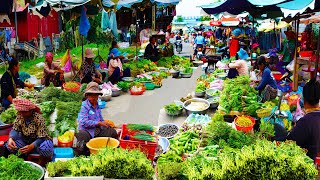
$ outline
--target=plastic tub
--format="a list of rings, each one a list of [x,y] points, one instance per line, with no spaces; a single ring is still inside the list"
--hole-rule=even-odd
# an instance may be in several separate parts
[[[106,147],[110,147],[117,148],[119,145],[119,141],[116,139],[109,137],[98,137],[90,140],[86,145],[89,149],[91,154],[97,154],[98,150],[102,149]]]
[[[12,130],[13,124],[2,124],[4,125],[0,125],[0,136],[5,135],[9,135],[10,131]]]
[[[313,55],[313,51],[302,51],[299,53],[300,57],[311,57]]]
[[[141,95],[145,92],[142,90],[143,91],[139,91],[135,92],[130,89],[130,94],[133,95]]]
[[[56,158],[72,158],[74,157],[74,153],[72,148],[54,148],[54,151],[53,160]]]
[[[4,135],[0,136],[0,147],[5,145],[3,144],[9,139],[9,135]]]
[[[240,126],[236,123],[238,118],[237,116],[234,120],[234,122],[235,126],[238,131],[242,131],[246,133],[252,130],[253,130],[253,129],[255,122],[254,118],[253,118],[249,116],[245,116],[251,120],[252,124],[253,125],[244,127]]]
[[[98,105],[100,109],[104,109],[106,106],[107,102],[103,101],[99,101],[101,102],[98,102]]]
[[[146,88],[146,90],[154,90],[155,89],[155,85],[152,83],[144,83]]]
[[[65,143],[58,140],[58,147],[72,147],[73,145],[73,140],[69,142]]]

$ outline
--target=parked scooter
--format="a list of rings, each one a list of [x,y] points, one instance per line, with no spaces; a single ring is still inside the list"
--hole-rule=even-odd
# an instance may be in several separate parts
[[[207,60],[206,54],[205,56],[204,52],[205,51],[203,46],[199,46],[195,48],[197,48],[197,56],[196,56],[199,61],[203,61],[205,64]]]
[[[221,53],[222,53],[222,56],[220,57],[225,58],[229,59],[230,57],[229,47],[227,46],[221,48],[216,52]]]
[[[182,41],[180,40],[176,40],[176,51],[180,54],[182,51]]]

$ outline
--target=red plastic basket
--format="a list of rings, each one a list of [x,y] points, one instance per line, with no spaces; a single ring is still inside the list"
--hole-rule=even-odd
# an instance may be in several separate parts
[[[127,129],[127,124],[123,124],[122,127],[122,129],[120,137],[120,147],[124,149],[138,149],[145,154],[148,158],[149,159],[153,161],[157,146],[157,142],[150,142],[138,140],[133,139],[127,140],[124,139],[126,135],[130,136],[134,135],[134,132]],[[146,133],[152,133],[151,131],[147,131]]]
[[[63,89],[66,91],[76,92],[80,90],[81,84],[78,82],[73,82],[79,85],[77,86],[79,87],[73,88],[66,88],[65,85],[66,83],[63,84]]]
[[[133,95],[142,95],[144,92],[144,90],[136,92],[135,92],[130,89],[130,94]]]
[[[252,125],[250,126],[245,127],[241,126],[240,126],[236,123],[238,118],[237,116],[234,121],[235,126],[238,131],[242,131],[246,133],[252,130],[254,125],[255,125],[255,119],[250,116],[245,116],[248,118],[252,121]]]
[[[4,145],[5,142],[9,139],[9,135],[3,135],[1,136],[0,137],[0,147]]]
[[[58,147],[72,147],[73,145],[73,143],[74,139],[71,139],[73,140],[67,143],[64,143],[58,140]]]
[[[276,81],[280,81],[282,76],[284,75],[281,74],[273,74],[274,77]]]

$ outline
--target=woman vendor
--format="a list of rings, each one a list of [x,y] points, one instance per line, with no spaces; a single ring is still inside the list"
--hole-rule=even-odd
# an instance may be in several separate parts
[[[261,74],[262,72],[262,79],[260,83],[255,89],[259,91],[260,93],[264,90],[263,98],[262,101],[265,102],[276,98],[277,96],[277,85],[275,80],[272,74],[270,69],[268,67],[264,56],[260,56],[257,63],[260,71]]]
[[[13,100],[14,108],[18,111],[16,119],[13,124],[13,128],[10,133],[9,138],[5,146],[10,153],[15,153],[19,152],[26,155],[35,153],[40,155],[39,164],[43,166],[51,160],[53,154],[54,146],[51,138],[49,137],[46,125],[45,124],[45,120],[40,111],[40,108],[27,99],[22,99],[18,98]]]
[[[25,88],[23,87],[33,88],[34,86],[35,85],[25,83],[20,80],[19,75],[19,71],[20,65],[18,60],[14,59],[13,59],[9,62],[9,66],[8,69],[3,75],[0,81],[1,87],[1,98],[2,108],[3,106],[6,110],[11,105],[14,98],[16,98],[18,92],[18,88]]]
[[[252,46],[252,53],[255,53],[257,57],[258,56],[260,55],[260,51],[259,44],[258,43],[254,43]],[[253,58],[253,57],[252,56],[252,58]]]
[[[247,53],[244,49],[241,48],[237,53],[238,59],[240,60],[236,60],[236,61],[229,64],[229,69],[230,67],[228,74],[228,78],[233,78],[239,75],[240,76],[247,76],[249,75],[249,71],[248,66],[246,59],[249,57]]]
[[[64,82],[65,82],[64,77],[64,71],[60,69],[60,67],[52,62],[53,60],[53,55],[51,52],[47,52],[45,57],[44,74],[43,72],[42,84],[46,86],[49,86],[51,82],[57,87],[61,87]]]
[[[88,49],[85,50],[85,59],[80,69],[80,75],[81,83],[89,83],[93,81],[98,83],[102,83],[106,76],[106,73],[104,72],[100,73],[97,69],[96,71],[95,65],[93,59],[95,56],[92,51],[92,50],[88,48]]]
[[[295,32],[291,31],[287,31],[285,32],[286,38],[287,40],[285,41],[283,49],[283,56],[278,63],[276,67],[277,67],[278,71],[283,75],[282,79],[283,78],[289,75],[289,71],[284,68],[285,67],[293,60],[295,54],[296,42],[296,36]]]
[[[307,149],[307,154],[311,159],[316,160],[317,155],[320,151],[320,108],[319,104],[320,94],[320,83],[314,79],[312,79],[306,83],[303,89],[304,106],[306,115],[299,120],[291,131],[287,137],[288,140],[296,141],[296,144],[302,148]]]
[[[111,128],[104,120],[102,116],[101,110],[98,105],[98,101],[99,95],[103,95],[99,88],[98,84],[94,82],[90,82],[87,87],[85,94],[86,100],[82,102],[82,104],[78,119],[78,128],[79,132],[76,135],[77,141],[77,145],[76,150],[78,155],[90,155],[88,148],[86,147],[86,143],[91,139],[97,137],[111,137],[117,139],[118,135],[115,129]]]
[[[124,57],[125,56],[121,55],[121,53],[119,49],[119,47],[116,41],[112,41],[111,47],[108,55],[107,66],[108,68],[110,60],[112,55],[116,55],[114,54],[118,55],[118,57],[121,61],[121,63]]]

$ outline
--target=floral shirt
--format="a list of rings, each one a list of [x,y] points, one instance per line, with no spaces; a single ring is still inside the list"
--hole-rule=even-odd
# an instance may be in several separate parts
[[[20,115],[18,114],[16,119],[13,125],[13,130],[14,130],[23,134],[22,135],[30,139],[34,139],[33,140],[40,138],[50,138],[48,134],[47,128],[45,124],[45,120],[41,113],[34,112],[29,124],[26,123],[24,118]]]
[[[96,72],[94,63],[90,64],[85,60],[84,61],[81,67],[80,72],[80,78],[83,79],[88,73],[91,74],[92,77],[95,77]]]
[[[102,115],[101,110],[98,105],[94,108],[89,101],[90,100],[86,100],[82,102],[82,104],[81,109],[78,118],[78,129],[81,130],[85,130],[89,132],[92,138],[94,137],[95,128],[99,122],[103,122],[104,121]]]

